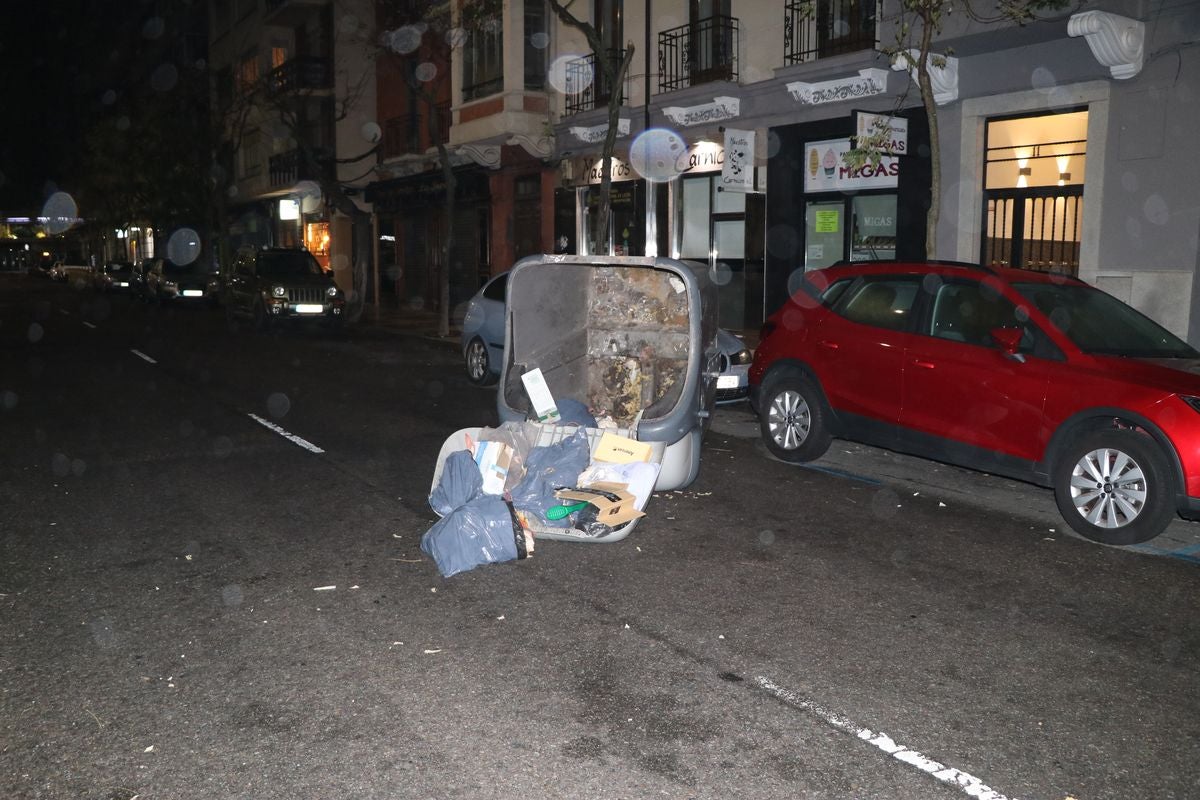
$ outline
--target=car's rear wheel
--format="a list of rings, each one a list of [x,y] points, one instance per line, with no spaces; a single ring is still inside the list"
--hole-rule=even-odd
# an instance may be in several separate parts
[[[465,354],[465,363],[468,377],[472,384],[483,386],[491,382],[492,378],[490,366],[490,356],[486,345],[481,338],[475,337],[468,343]]]
[[[826,452],[832,440],[826,421],[826,412],[820,392],[811,380],[798,373],[786,372],[768,378],[762,386],[760,412],[760,429],[764,442],[771,453],[780,459],[791,462],[804,462],[814,460]]]
[[[1168,461],[1160,446],[1147,435],[1126,429],[1113,429],[1093,432],[1076,439],[1062,452],[1055,469],[1054,486],[1057,505],[1066,522],[1079,534],[1094,541],[1112,545],[1128,545],[1146,541],[1160,534],[1175,515],[1174,500],[1175,489]]]

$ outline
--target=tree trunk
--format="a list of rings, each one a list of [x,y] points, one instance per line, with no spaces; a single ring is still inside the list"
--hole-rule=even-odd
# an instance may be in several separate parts
[[[917,66],[918,83],[928,124],[931,166],[930,203],[926,218],[926,257],[932,259],[936,257],[937,249],[937,237],[940,213],[941,177],[940,149],[940,139],[938,127],[938,114],[929,71],[929,54],[935,27],[933,18],[926,18],[923,25],[920,48],[920,55]]]

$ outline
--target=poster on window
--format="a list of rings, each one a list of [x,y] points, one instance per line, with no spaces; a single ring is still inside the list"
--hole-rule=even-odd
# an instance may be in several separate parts
[[[847,164],[845,156],[852,148],[848,139],[808,142],[805,147],[805,176],[804,189],[806,193],[882,188],[896,188],[901,164],[896,156],[882,156],[877,165],[870,161],[855,169]]]
[[[720,187],[726,191],[751,192],[754,188],[754,162],[755,132],[751,130],[741,130],[726,128],[724,135],[724,146],[725,158],[722,166]]]

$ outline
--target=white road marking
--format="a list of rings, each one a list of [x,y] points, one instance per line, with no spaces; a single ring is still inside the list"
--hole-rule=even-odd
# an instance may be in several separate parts
[[[97,327],[93,324],[87,321],[83,321],[83,325],[89,328],[94,329]]]
[[[131,352],[140,358],[151,364],[157,364],[156,360],[145,354],[136,349],[131,349]]]
[[[248,416],[260,424],[277,433],[301,447],[314,453],[321,454],[326,451],[300,437],[287,431],[281,427],[250,412]]]
[[[755,677],[755,684],[787,704],[814,715],[831,726],[867,742],[896,759],[917,768],[943,783],[959,789],[969,796],[983,800],[1015,800],[987,786],[979,779],[967,773],[933,760],[919,752],[898,744],[887,735],[860,726],[842,715],[824,708],[818,704],[796,693],[778,686],[766,677]]]

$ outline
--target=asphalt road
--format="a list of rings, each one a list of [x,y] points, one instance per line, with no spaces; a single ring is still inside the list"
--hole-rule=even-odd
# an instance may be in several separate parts
[[[1180,799],[1200,796],[1195,526],[1180,522],[1144,549],[1102,547],[1067,534],[1044,490],[839,442],[821,461],[802,469],[767,458],[745,408],[722,408],[706,438],[700,479],[685,491],[655,494],[639,527],[623,542],[605,545],[542,541],[533,558],[441,578],[418,542],[435,518],[425,501],[440,443],[459,426],[495,423],[492,393],[468,386],[453,347],[363,327],[345,333],[232,331],[216,310],[151,306],[0,274],[0,797],[106,800],[201,798],[866,798]]]

